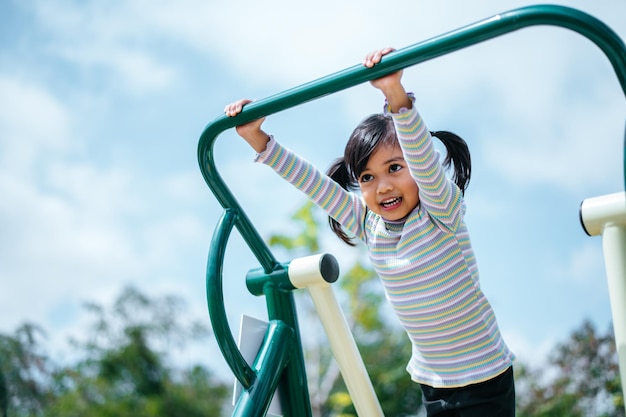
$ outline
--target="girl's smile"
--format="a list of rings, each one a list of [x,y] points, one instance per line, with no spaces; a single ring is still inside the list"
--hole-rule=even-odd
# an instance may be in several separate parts
[[[401,203],[402,199],[401,197],[395,197],[390,199],[382,201],[380,204],[381,205],[383,210],[387,211],[388,210],[393,210],[397,208],[398,208]]]
[[[364,170],[359,177],[359,184],[363,198],[368,208],[385,219],[393,221],[404,219],[416,207],[419,201],[418,187],[410,172],[400,146],[380,146],[371,155]]]

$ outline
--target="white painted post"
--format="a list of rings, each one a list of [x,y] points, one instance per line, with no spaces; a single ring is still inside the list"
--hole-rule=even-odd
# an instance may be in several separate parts
[[[321,264],[329,259],[327,254],[324,254],[295,259],[289,263],[288,273],[291,283],[297,288],[305,288],[309,291],[329,341],[331,349],[339,367],[347,388],[359,417],[384,417],[380,404],[377,398],[370,379],[344,315],[331,288],[330,283],[336,280],[337,276],[323,277]],[[332,261],[337,263],[333,257]]]
[[[582,202],[580,210],[582,226],[590,236],[602,235],[603,248],[613,322],[614,332],[624,397],[626,399],[626,193],[623,192],[587,199]]]

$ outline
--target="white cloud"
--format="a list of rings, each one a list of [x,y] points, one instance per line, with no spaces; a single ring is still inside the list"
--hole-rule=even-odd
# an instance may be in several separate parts
[[[529,339],[527,335],[505,328],[502,332],[505,341],[509,347],[515,354],[518,360],[534,369],[540,369],[548,364],[548,357],[555,344],[561,341],[556,338],[564,335],[551,335],[541,340],[535,340]]]
[[[147,55],[142,47],[151,41],[175,40],[209,55],[213,55],[242,76],[250,76],[252,71],[256,80],[292,84],[304,82],[359,63],[365,51],[387,44],[402,47],[433,37],[508,10],[527,5],[528,1],[486,1],[469,8],[460,0],[448,2],[445,8],[425,2],[415,2],[406,6],[401,14],[394,8],[379,0],[360,2],[359,7],[327,0],[303,4],[280,0],[260,3],[252,1],[236,2],[208,2],[193,0],[177,2],[135,0],[130,2],[69,4],[62,2],[37,2],[33,9],[41,25],[47,28],[53,45],[78,62],[95,63],[115,68],[140,85],[155,77],[151,82],[159,84],[159,79],[168,79],[171,70],[164,61]],[[588,9],[604,18],[612,18],[621,5],[616,1],[590,6],[583,0],[560,1],[564,5]],[[534,33],[535,29],[530,29],[531,35],[513,43],[509,49],[524,43],[534,49],[541,49],[542,32]],[[473,61],[481,61],[478,53]]]
[[[0,169],[11,169],[22,175],[26,175],[29,169],[33,168],[37,155],[55,153],[67,150],[69,144],[68,137],[68,126],[71,121],[71,117],[66,107],[47,92],[21,79],[4,77],[0,76],[0,138]]]
[[[151,44],[158,45],[161,39],[157,36],[154,40],[151,36],[156,34],[149,26],[142,26],[141,11],[137,10],[135,15],[122,3],[115,5],[109,3],[87,2],[79,5],[58,1],[40,1],[27,6],[36,18],[43,38],[42,47],[52,54],[68,61],[79,69],[90,72],[96,83],[99,77],[109,80],[110,88],[114,87],[139,94],[163,89],[171,86],[178,76],[175,66],[161,58],[157,58],[158,52],[149,50],[146,46]],[[153,6],[145,5],[148,9]]]
[[[618,151],[623,140],[623,115],[626,108],[622,102],[623,98],[605,91],[596,98],[587,97],[584,101],[579,97],[558,98],[538,92],[537,101],[551,101],[551,107],[540,114],[533,115],[528,112],[509,112],[520,116],[516,122],[512,122],[513,129],[506,131],[509,135],[486,145],[486,160],[502,175],[520,185],[530,186],[539,184],[565,188],[571,191],[600,189],[604,192],[611,192],[606,186],[618,187],[623,169],[621,157]],[[605,84],[597,86],[605,89],[609,87]],[[598,85],[598,80],[591,80]]]
[[[85,138],[79,132],[85,122],[78,117],[83,113],[71,104],[59,101],[48,91],[25,81],[2,78],[0,84],[3,93],[0,98],[0,192],[3,197],[0,201],[0,313],[2,329],[11,329],[27,319],[46,326],[58,326],[55,312],[74,308],[85,300],[104,301],[113,298],[125,283],[151,283],[151,288],[159,288],[159,281],[191,279],[175,267],[181,258],[190,258],[189,248],[205,243],[207,230],[203,220],[190,210],[200,201],[193,190],[202,187],[200,174],[172,172],[172,176],[159,176],[149,179],[135,168],[116,161],[103,166],[87,148]],[[157,215],[164,201],[172,202],[162,218]],[[200,262],[198,275],[201,281],[202,267]]]
[[[552,265],[554,274],[552,275],[556,280],[567,282],[568,285],[576,285],[588,290],[590,296],[592,291],[604,290],[606,287],[606,280],[604,272],[603,249],[598,240],[590,238],[583,244],[572,249],[569,254],[565,262]]]
[[[6,181],[1,184],[2,193],[10,204],[4,204],[0,212],[1,223],[9,226],[8,231],[2,235],[0,256],[2,260],[1,273],[3,281],[12,283],[1,292],[4,322],[11,316],[18,321],[22,318],[7,313],[11,311],[24,311],[19,305],[29,298],[39,300],[27,314],[42,317],[57,301],[86,295],[104,283],[118,283],[137,271],[138,266],[134,260],[131,240],[115,213],[108,212],[107,206],[88,197],[94,195],[93,188],[110,180],[106,174],[99,173],[100,178],[91,175],[84,188],[77,187],[62,189],[60,193],[39,188],[30,183],[19,181]],[[113,187],[114,194],[98,194],[99,198],[114,201],[122,195]],[[101,187],[100,193],[108,191]]]

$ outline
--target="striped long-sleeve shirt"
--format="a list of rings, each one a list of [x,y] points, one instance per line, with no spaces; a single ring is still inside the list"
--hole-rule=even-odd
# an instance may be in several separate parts
[[[488,380],[502,373],[511,365],[513,358],[500,333],[493,310],[480,288],[478,271],[468,232],[463,219],[465,208],[460,190],[446,176],[428,130],[414,106],[411,110],[404,109],[397,114],[392,114],[404,156],[419,189],[419,204],[402,222],[390,222],[368,209],[359,195],[346,191],[312,165],[271,139],[266,150],[257,156],[257,160],[270,166],[281,176],[303,192],[315,203],[357,237],[366,242],[373,267],[382,280],[387,298],[412,342],[412,356],[406,368],[414,381],[436,387],[459,387]]]

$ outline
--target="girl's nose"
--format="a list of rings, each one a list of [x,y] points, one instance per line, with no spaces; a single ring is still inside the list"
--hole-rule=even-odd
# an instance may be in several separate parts
[[[383,179],[382,179],[378,181],[377,192],[379,194],[383,194],[388,192],[392,190],[393,186],[391,182]]]

